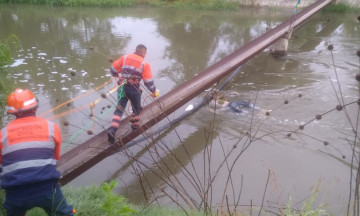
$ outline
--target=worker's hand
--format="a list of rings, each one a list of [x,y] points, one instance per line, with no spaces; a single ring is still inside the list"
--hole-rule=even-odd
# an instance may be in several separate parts
[[[156,91],[150,95],[153,97],[153,98],[161,96],[160,95],[159,91],[157,88]]]

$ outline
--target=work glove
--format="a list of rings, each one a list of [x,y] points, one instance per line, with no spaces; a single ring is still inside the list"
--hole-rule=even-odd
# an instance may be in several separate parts
[[[151,95],[153,98],[161,96],[160,95],[158,88],[157,90],[156,88],[155,93],[154,91]]]

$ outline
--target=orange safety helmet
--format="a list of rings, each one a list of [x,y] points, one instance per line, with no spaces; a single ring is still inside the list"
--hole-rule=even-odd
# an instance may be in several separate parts
[[[15,114],[30,110],[38,107],[38,101],[30,90],[25,90],[18,88],[14,91],[14,92],[9,95],[7,99],[8,110],[7,113],[10,114]]]

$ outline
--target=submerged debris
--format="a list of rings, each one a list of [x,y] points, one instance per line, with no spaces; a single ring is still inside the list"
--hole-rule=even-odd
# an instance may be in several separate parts
[[[105,110],[105,107],[102,107],[102,110]]]
[[[299,128],[301,130],[305,129],[304,128],[304,125],[300,125]]]
[[[76,76],[76,72],[75,71],[71,71],[70,73],[72,76]]]
[[[113,59],[111,58],[110,57],[109,62],[113,62]]]
[[[88,130],[87,133],[89,135],[93,135],[93,131],[92,130]]]
[[[347,157],[344,155],[341,157],[344,159]]]
[[[288,132],[287,137],[291,137],[291,133],[289,133]]]
[[[334,47],[331,43],[329,46],[328,44],[328,48],[331,52],[334,48]]]
[[[59,99],[56,99],[55,102],[59,102]]]
[[[105,99],[106,97],[106,95],[107,94],[103,93],[102,92],[101,97]]]
[[[316,117],[317,120],[319,120],[323,117],[319,114],[317,114]]]
[[[71,102],[67,103],[67,106],[70,107],[71,106]]]
[[[325,19],[327,20],[325,21],[330,22],[330,19],[328,18]]]
[[[284,104],[288,104],[289,102],[290,101],[286,100],[285,99]]]
[[[269,116],[270,114],[270,112],[268,110],[266,113],[266,116]]]
[[[88,48],[91,50],[95,49],[91,46]]]
[[[324,141],[324,145],[326,146],[330,144],[329,143],[328,141]]]
[[[356,53],[357,56],[360,57],[360,51],[359,49]]]
[[[302,94],[299,94],[298,97],[301,98],[302,96]]]
[[[64,121],[63,124],[64,126],[68,126],[69,124],[69,122],[68,121]]]
[[[110,103],[108,106],[107,104],[107,108],[111,108],[111,107]]]
[[[357,18],[360,22],[360,14]]]

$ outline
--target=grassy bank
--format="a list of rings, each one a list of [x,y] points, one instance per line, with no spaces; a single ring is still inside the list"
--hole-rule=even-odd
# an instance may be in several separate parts
[[[170,216],[168,215],[177,216],[186,216],[185,212],[168,208],[159,207],[155,206],[151,207],[128,205],[125,199],[121,196],[115,195],[110,189],[110,195],[104,190],[104,186],[100,187],[95,185],[90,187],[77,188],[73,188],[69,187],[62,190],[67,200],[68,204],[73,205],[77,212],[76,214],[77,216],[94,215],[113,216],[111,215],[122,216],[128,215],[139,216]],[[25,214],[28,216],[48,216],[41,208],[35,208]],[[188,212],[189,216],[204,216],[205,214],[197,212]],[[0,191],[0,202],[3,203],[5,194],[4,195],[4,191]],[[1,204],[0,208],[0,215],[5,215],[5,212]],[[106,206],[111,206],[110,210],[103,207]],[[126,209],[130,209],[134,210],[134,212],[126,210]],[[117,201],[113,200],[117,199]]]
[[[12,62],[12,50],[17,50],[19,46],[20,42],[18,38],[14,35],[10,35],[8,38],[4,39],[0,39],[0,128],[4,127],[5,121],[4,121],[6,106],[6,102],[8,94],[10,93],[13,88],[13,86],[5,81],[5,76],[6,78],[7,72],[5,66],[11,64]]]
[[[160,6],[165,7],[188,8],[195,9],[218,10],[235,10],[239,7],[239,3],[231,2],[224,0],[185,0],[181,1],[173,0],[0,0],[0,3],[15,3],[38,4],[42,4],[54,6],[69,6],[73,7],[78,6],[84,6],[107,7],[123,7],[146,6],[151,6],[158,7]]]
[[[115,216],[123,216],[127,215],[136,216],[201,216],[209,215],[202,212],[194,211],[189,211],[185,212],[181,210],[177,210],[169,208],[152,205],[153,206],[143,206],[129,205],[123,197],[115,194],[112,191],[116,185],[115,180],[112,183],[99,186],[94,185],[89,187],[75,188],[68,187],[62,190],[66,198],[68,203],[72,205],[77,211],[76,215],[79,216],[92,215]],[[315,200],[317,197],[317,192],[313,192],[302,204],[301,209],[295,209],[291,197],[290,197],[287,205],[278,206],[282,215],[292,216],[305,215],[317,216],[330,215],[323,209],[327,209],[325,205],[321,204],[316,207],[313,205]],[[35,208],[25,214],[28,216],[45,216],[47,215],[41,208]],[[5,194],[4,191],[0,191],[0,203],[3,203]],[[252,206],[253,212],[259,211],[260,207],[258,206]],[[0,215],[5,215],[5,212],[1,204],[0,209]],[[268,212],[262,211],[263,215],[268,215]],[[239,214],[242,215],[248,215],[247,213]],[[218,215],[215,212],[214,215]]]

